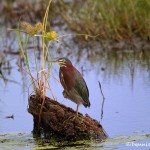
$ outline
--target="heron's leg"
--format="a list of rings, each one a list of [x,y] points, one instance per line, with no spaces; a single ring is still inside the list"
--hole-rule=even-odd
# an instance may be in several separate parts
[[[76,113],[77,118],[78,116],[78,114],[79,104],[77,104]]]
[[[66,120],[70,119],[73,120],[77,118],[78,118],[78,113],[79,105],[81,104],[77,104],[76,113],[76,115],[72,116],[71,116]]]
[[[76,115],[69,118],[70,120],[72,118],[73,121],[75,119],[78,118],[78,113],[79,105],[81,104],[77,104],[76,113]]]

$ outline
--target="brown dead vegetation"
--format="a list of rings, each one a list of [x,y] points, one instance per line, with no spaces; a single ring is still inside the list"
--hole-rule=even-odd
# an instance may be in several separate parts
[[[45,102],[43,106],[40,97],[36,96],[37,95],[33,95],[29,97],[29,105],[28,112],[32,114],[34,119],[34,133],[38,131],[41,132],[39,133],[44,132],[44,134],[47,138],[51,134],[50,138],[53,138],[65,140],[73,140],[98,139],[102,140],[107,138],[107,135],[100,123],[89,116],[87,115],[83,116],[80,112],[78,116],[79,117],[75,117],[76,113],[74,110],[58,102],[47,97],[45,97]],[[40,113],[41,108],[42,106],[42,113]],[[39,121],[39,117],[40,119],[41,117],[40,122]]]

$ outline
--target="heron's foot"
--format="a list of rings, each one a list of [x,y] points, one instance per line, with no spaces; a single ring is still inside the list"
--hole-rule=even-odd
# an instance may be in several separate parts
[[[68,118],[68,120],[74,121],[79,118],[78,114],[74,115],[73,115]]]
[[[69,116],[68,117],[66,121],[71,120],[69,121],[73,121],[79,118],[78,114],[72,114]]]

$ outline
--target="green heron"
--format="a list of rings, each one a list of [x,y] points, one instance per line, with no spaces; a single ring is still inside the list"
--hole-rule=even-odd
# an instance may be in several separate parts
[[[77,117],[78,115],[78,109],[80,104],[82,104],[86,107],[90,107],[89,95],[89,91],[85,81],[79,71],[72,65],[71,61],[67,58],[59,58],[59,59],[55,61],[51,61],[51,63],[56,63],[60,65],[59,75],[60,81],[64,89],[63,94],[64,97],[68,99],[69,99],[77,104],[76,113]]]

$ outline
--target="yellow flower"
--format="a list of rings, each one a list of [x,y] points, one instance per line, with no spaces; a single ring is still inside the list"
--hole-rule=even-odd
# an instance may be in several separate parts
[[[40,23],[36,23],[35,26],[35,28],[37,32],[41,30],[42,30],[43,26],[42,23],[38,22]]]
[[[49,32],[48,33],[47,31],[46,36],[48,40],[52,40],[59,41],[57,38],[57,32],[53,31]]]
[[[26,22],[23,22],[21,25],[22,28],[26,30],[29,34],[33,36],[34,35],[42,29],[42,23],[38,22],[40,23],[35,24],[35,26],[33,26],[30,24]]]
[[[29,34],[31,35],[35,35],[37,32],[35,28],[36,27],[31,26],[33,25],[28,25],[26,29]]]
[[[28,26],[30,26],[30,24],[26,22],[23,22],[21,25],[21,26],[23,29],[27,29]]]

